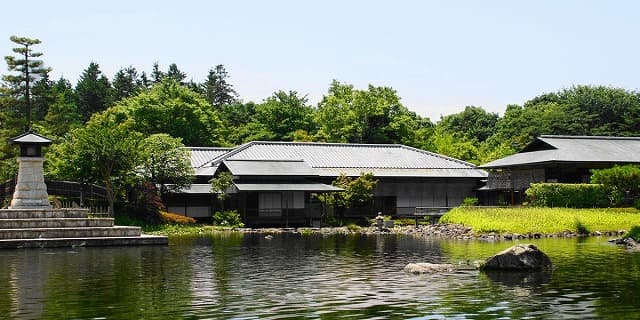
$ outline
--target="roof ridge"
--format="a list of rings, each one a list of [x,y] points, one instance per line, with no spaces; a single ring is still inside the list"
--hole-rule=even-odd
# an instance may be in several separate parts
[[[240,152],[246,149],[252,145],[255,144],[255,141],[251,141],[231,149],[230,151],[226,153],[216,157],[213,159],[203,164],[201,167],[203,167],[206,165],[212,166],[223,161],[227,158]]]
[[[294,145],[303,145],[326,146],[334,146],[367,147],[401,147],[405,145],[399,144],[377,144],[361,143],[329,142],[305,141],[251,141],[251,143],[260,144],[264,144],[285,145],[289,144]]]
[[[236,161],[255,162],[305,162],[305,160],[303,159],[225,159],[222,161]]]
[[[469,162],[450,157],[437,153],[412,147],[404,145],[401,145],[403,148],[417,152],[440,158],[446,160],[466,165],[472,168],[477,168],[477,166]]]
[[[181,147],[183,148],[195,150],[231,150],[234,148],[232,147],[202,147],[184,146],[186,147]]]
[[[621,136],[623,137],[617,136],[588,136],[580,135],[582,136],[562,135],[542,135],[538,138],[555,139],[581,139],[604,140],[640,140],[640,137],[636,136]]]

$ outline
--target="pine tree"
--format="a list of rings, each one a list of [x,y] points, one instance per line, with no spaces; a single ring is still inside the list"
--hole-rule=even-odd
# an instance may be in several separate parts
[[[116,102],[128,97],[135,95],[142,89],[143,85],[137,71],[133,66],[129,66],[129,67],[119,70],[115,75],[113,79],[113,101]]]
[[[82,118],[85,122],[90,118],[92,114],[106,109],[112,104],[112,88],[110,82],[101,72],[97,63],[91,62],[88,68],[84,70],[76,86],[77,106]]]
[[[228,74],[223,65],[221,64],[210,70],[206,80],[202,85],[205,97],[212,106],[219,107],[225,104],[231,104],[237,101],[238,94],[237,94],[232,85],[227,82]]]
[[[175,63],[171,63],[173,64],[170,64],[168,70],[165,77],[173,80],[181,85],[185,85],[184,81],[187,77],[186,73],[185,73],[178,69],[177,65]]]
[[[7,83],[10,88],[10,94],[24,97],[24,111],[28,127],[31,123],[31,92],[30,94],[31,85],[37,78],[37,77],[47,73],[51,69],[43,67],[43,60],[34,59],[42,56],[42,52],[33,52],[31,47],[42,42],[38,39],[32,39],[24,37],[11,36],[10,40],[20,46],[12,49],[19,57],[9,56],[5,56],[5,60],[8,66],[9,71],[18,73],[18,75],[3,75],[3,80]]]
[[[151,76],[152,85],[153,84],[160,83],[164,78],[166,75],[160,70],[158,62],[154,62],[152,69]]]

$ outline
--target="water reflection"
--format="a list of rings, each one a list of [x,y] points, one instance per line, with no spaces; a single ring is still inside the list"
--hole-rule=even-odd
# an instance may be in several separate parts
[[[554,264],[553,274],[503,274],[462,271],[458,273],[414,276],[401,270],[409,262],[457,263],[486,258],[514,244],[510,242],[484,242],[442,241],[426,237],[383,235],[364,236],[360,235],[310,236],[286,234],[267,239],[263,236],[230,233],[211,236],[172,238],[169,247],[109,248],[86,248],[54,250],[0,250],[0,314],[19,319],[89,319],[102,317],[112,319],[166,319],[257,318],[264,319],[303,318],[330,319],[346,317],[357,318],[600,318],[634,318],[640,307],[640,254],[629,253],[600,239],[575,240],[557,239],[538,239],[533,243],[550,256]]]

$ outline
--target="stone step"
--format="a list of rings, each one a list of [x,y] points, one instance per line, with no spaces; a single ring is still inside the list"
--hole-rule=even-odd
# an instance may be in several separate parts
[[[54,218],[88,218],[88,209],[72,208],[74,209],[37,209],[39,210],[31,209],[0,209],[0,219],[31,219]]]
[[[86,227],[112,227],[114,223],[114,218],[38,218],[36,219],[0,219],[0,229],[16,229],[39,228],[63,228]]]
[[[14,239],[0,240],[0,249],[23,248],[44,248],[67,247],[81,247],[104,246],[128,246],[151,245],[168,245],[168,238],[164,236],[142,235],[138,237],[105,237],[83,238],[55,238],[23,239]]]
[[[141,235],[141,230],[139,227],[117,226],[112,227],[88,227],[66,228],[34,228],[12,229],[0,229],[0,239],[27,239],[50,238],[79,238],[102,237],[135,237]]]

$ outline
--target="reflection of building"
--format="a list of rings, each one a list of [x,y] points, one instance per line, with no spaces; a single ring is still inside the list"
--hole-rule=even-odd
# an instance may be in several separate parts
[[[617,164],[640,164],[640,137],[568,136],[542,136],[537,138],[518,153],[480,166],[480,168],[489,170],[489,175],[486,186],[481,189],[481,201],[486,204],[506,203],[519,204],[524,200],[524,192],[532,183],[541,182],[582,183],[589,182],[591,169],[598,169],[611,167]]]
[[[344,213],[348,216],[372,216],[379,211],[385,214],[412,214],[416,207],[452,207],[460,204],[465,197],[475,196],[474,190],[486,176],[485,172],[468,163],[433,153],[401,145],[379,145],[287,142],[251,142],[232,149],[208,148],[192,148],[192,164],[196,170],[197,180],[191,187],[168,197],[168,206],[170,211],[196,217],[209,217],[214,210],[219,210],[216,200],[210,192],[209,180],[217,174],[228,170],[234,178],[233,194],[227,202],[225,208],[238,210],[248,225],[310,225],[320,219],[322,204],[311,194],[341,191],[330,185],[332,181],[342,173],[354,178],[363,173],[372,173],[379,182],[374,193],[375,199],[361,208],[351,208]]]

